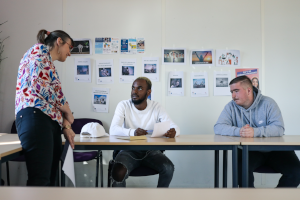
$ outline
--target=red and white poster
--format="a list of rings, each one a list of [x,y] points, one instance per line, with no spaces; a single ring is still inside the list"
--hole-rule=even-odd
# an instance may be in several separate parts
[[[252,82],[252,85],[259,89],[259,69],[257,68],[238,68],[240,69],[235,69],[235,73],[236,77],[245,75],[246,76],[250,78]]]

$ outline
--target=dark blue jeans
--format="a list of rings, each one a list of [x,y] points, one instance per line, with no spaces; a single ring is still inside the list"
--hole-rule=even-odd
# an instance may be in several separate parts
[[[26,160],[26,163],[28,174],[27,186],[54,186],[60,158],[62,142],[61,137],[61,128],[58,122],[54,121],[40,110],[40,109],[29,107],[19,111],[16,117],[17,132],[19,136]]]
[[[174,171],[174,166],[172,162],[159,150],[140,151],[124,150],[123,150],[116,156],[115,161],[115,165],[113,166],[112,173],[113,182],[112,186],[115,187],[126,187],[126,183],[125,181],[132,170],[142,165],[149,167],[159,172],[159,178],[157,187],[169,187],[169,185],[172,179]],[[115,167],[116,164],[122,164],[127,170],[126,174],[122,181],[119,182],[114,179],[114,175],[117,173]]]
[[[249,178],[248,187],[254,187],[254,177],[253,172],[259,167],[263,165],[269,166],[277,172],[283,174],[279,181],[277,187],[294,187],[294,188],[298,186],[300,182],[300,162],[294,151],[273,151],[269,152],[249,151]],[[242,184],[242,150],[238,149],[238,168],[239,176],[238,174],[240,188]]]

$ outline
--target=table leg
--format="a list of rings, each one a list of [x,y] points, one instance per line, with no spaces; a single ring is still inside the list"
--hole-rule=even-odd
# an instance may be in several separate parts
[[[228,156],[228,152],[227,150],[223,150],[223,188],[227,188],[227,166]]]
[[[2,173],[1,175],[2,166],[1,159],[0,162],[0,187],[2,184],[1,185],[2,182]]]
[[[215,150],[215,170],[214,174],[215,172],[214,177],[215,177],[214,186],[215,188],[219,188],[219,150]]]
[[[248,178],[249,174],[248,163],[249,157],[248,159],[249,154],[248,147],[246,144],[244,147],[243,145],[242,156],[242,186],[245,188],[249,187],[248,186],[249,176]]]
[[[237,146],[233,146],[232,153],[232,180],[233,188],[237,188],[238,186],[238,161],[237,150]]]

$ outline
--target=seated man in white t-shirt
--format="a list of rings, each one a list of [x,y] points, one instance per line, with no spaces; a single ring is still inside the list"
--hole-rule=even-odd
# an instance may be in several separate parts
[[[179,135],[180,131],[179,127],[171,120],[166,112],[159,103],[146,98],[151,94],[152,83],[147,77],[139,77],[132,83],[131,99],[122,101],[117,105],[110,129],[110,135],[127,136],[136,136],[147,135],[149,130],[153,130],[154,124],[159,122],[170,121],[170,125],[171,129],[165,133],[165,137],[173,138]],[[125,181],[132,170],[142,165],[149,167],[159,172],[159,178],[157,187],[168,187],[172,179],[174,170],[174,164],[159,150],[140,151],[128,150],[123,150],[115,157],[115,163],[112,170],[113,187],[126,187],[126,183]]]

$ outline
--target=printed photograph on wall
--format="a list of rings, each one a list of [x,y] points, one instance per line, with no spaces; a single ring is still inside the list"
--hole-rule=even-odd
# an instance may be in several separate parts
[[[193,88],[205,88],[205,79],[204,78],[202,79],[193,79]]]
[[[186,58],[185,60],[186,52],[185,48],[163,48],[162,53],[163,51],[162,59],[163,57],[162,62],[164,64],[181,65],[186,63]]]
[[[235,71],[236,77],[245,75],[245,76],[249,77],[252,82],[252,85],[259,89],[260,89],[259,84],[259,69],[257,68],[238,68],[240,69],[235,69]]]
[[[213,49],[207,49],[203,50],[191,50],[190,57],[190,65],[193,66],[213,66],[215,65],[214,60],[214,53]]]
[[[171,78],[170,81],[170,88],[182,88],[182,79],[180,78]]]
[[[144,73],[154,73],[155,75],[156,71],[156,64],[144,64]]]
[[[99,68],[99,77],[111,77],[111,68]]]
[[[122,75],[134,76],[134,66],[122,66]]]
[[[228,83],[228,78],[216,78],[216,87],[228,87],[229,86]]]
[[[94,104],[101,104],[106,105],[106,95],[96,95],[95,93],[94,98]]]
[[[84,55],[90,55],[92,51],[91,42],[91,40],[89,39],[74,39],[74,44],[75,42],[73,49],[71,50],[71,54]]]
[[[229,66],[234,67],[238,67],[240,66],[241,58],[240,51],[238,50],[216,50],[216,66],[219,67],[224,67]]]
[[[87,65],[77,65],[77,75],[89,75],[89,66]]]

